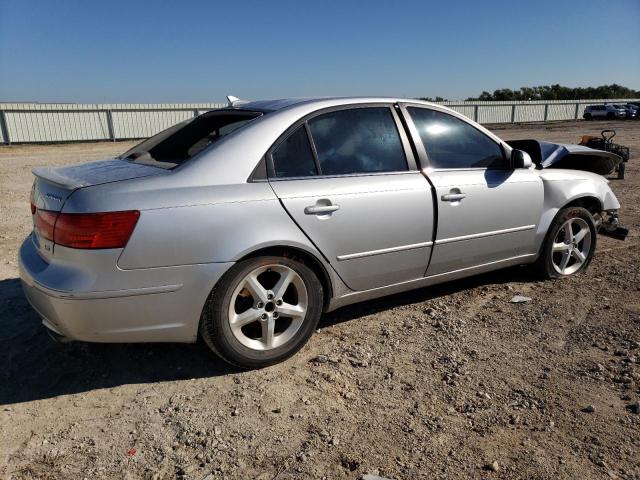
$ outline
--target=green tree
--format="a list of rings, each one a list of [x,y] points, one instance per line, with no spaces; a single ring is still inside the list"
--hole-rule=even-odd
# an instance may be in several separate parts
[[[640,91],[631,89],[617,84],[605,85],[594,87],[568,87],[557,84],[531,87],[522,87],[518,90],[504,89],[498,89],[491,93],[484,91],[477,97],[470,97],[466,99],[469,101],[477,100],[484,101],[507,101],[530,100],[576,100],[587,99],[640,98]]]

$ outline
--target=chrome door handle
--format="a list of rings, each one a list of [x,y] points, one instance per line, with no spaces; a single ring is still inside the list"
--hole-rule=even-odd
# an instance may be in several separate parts
[[[333,204],[331,205],[318,205],[308,206],[304,208],[304,213],[308,215],[328,214],[339,210],[340,206]]]
[[[456,193],[452,194],[446,194],[441,196],[441,200],[444,201],[458,201],[463,199],[467,196],[466,195],[465,193]]]

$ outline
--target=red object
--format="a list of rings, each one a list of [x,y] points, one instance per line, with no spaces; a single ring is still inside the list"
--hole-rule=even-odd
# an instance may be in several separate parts
[[[72,248],[85,249],[123,248],[129,240],[140,215],[140,211],[129,211],[81,214],[68,214],[36,209],[35,227],[39,235],[44,238],[52,241],[56,244]]]
[[[54,229],[55,225],[58,215],[56,212],[52,212],[44,210],[37,210],[35,214],[35,218],[34,225],[37,232],[39,236],[48,240],[53,241],[54,237]]]
[[[135,455],[137,451],[136,448],[131,448],[127,453],[128,456],[133,456]]]
[[[30,202],[31,213],[33,216],[36,212],[36,207],[34,203],[32,202]]]

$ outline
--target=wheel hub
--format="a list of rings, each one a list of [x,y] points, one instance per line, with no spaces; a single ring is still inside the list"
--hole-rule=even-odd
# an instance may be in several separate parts
[[[301,326],[306,315],[308,298],[306,287],[300,275],[290,267],[278,264],[258,267],[246,275],[237,285],[232,295],[229,307],[228,322],[234,337],[243,345],[254,350],[267,350],[280,347],[292,339]]]
[[[554,269],[562,275],[570,275],[580,270],[588,259],[591,249],[591,229],[585,220],[581,218],[571,218],[565,222],[557,232],[552,248],[552,261]]]

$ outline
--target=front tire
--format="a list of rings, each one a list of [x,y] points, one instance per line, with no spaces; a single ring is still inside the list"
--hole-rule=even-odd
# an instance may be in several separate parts
[[[545,278],[559,278],[574,275],[585,270],[589,265],[595,251],[597,236],[597,230],[591,213],[583,207],[568,207],[560,211],[550,226],[544,241],[540,255],[535,265],[537,270]]]
[[[205,342],[216,354],[229,363],[247,369],[266,367],[279,362],[295,354],[307,341],[314,331],[321,315],[323,302],[323,290],[322,285],[312,270],[301,262],[289,258],[265,256],[247,259],[236,264],[224,275],[211,293],[203,311],[200,324],[200,333]]]

